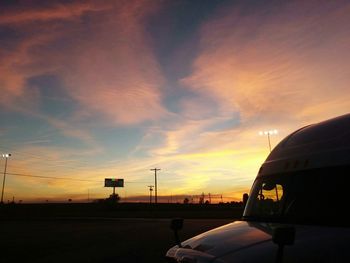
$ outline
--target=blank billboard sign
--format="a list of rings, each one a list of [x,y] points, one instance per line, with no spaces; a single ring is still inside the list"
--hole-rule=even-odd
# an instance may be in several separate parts
[[[109,178],[105,178],[105,187],[124,187],[124,179]]]

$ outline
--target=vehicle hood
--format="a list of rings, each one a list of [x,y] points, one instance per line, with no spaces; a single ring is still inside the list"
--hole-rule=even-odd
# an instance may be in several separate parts
[[[204,233],[182,242],[182,248],[175,246],[168,251],[167,257],[178,258],[188,254],[196,255],[196,258],[201,257],[208,259],[219,257],[228,253],[265,242],[272,240],[272,228],[269,224],[245,222],[246,221],[238,221],[217,228]]]
[[[182,248],[175,246],[168,251],[166,256],[175,260],[170,262],[232,262],[234,257],[234,262],[273,262],[277,251],[278,246],[272,242],[272,237],[273,229],[288,226],[284,224],[240,221],[237,221],[209,231],[182,242]],[[350,242],[350,227],[335,227],[303,225],[292,225],[295,229],[295,241],[293,245],[289,246],[285,249],[285,257],[288,258],[288,262],[350,262],[350,252],[347,247]]]

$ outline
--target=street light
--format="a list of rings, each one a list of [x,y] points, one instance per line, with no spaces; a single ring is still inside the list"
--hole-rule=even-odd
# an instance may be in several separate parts
[[[1,201],[0,203],[3,204],[3,199],[4,191],[6,176],[7,162],[8,158],[12,155],[9,153],[5,153],[7,154],[2,154],[2,157],[5,158],[5,163],[4,172],[3,179],[2,190]]]
[[[259,132],[259,134],[260,136],[267,135],[268,141],[270,151],[271,153],[271,148],[270,135],[277,135],[278,133],[278,132],[275,128],[274,130],[262,131]]]

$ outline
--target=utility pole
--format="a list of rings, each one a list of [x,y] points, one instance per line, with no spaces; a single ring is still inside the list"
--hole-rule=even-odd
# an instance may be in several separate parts
[[[150,171],[154,171],[155,173],[155,204],[157,204],[157,171],[159,171],[162,169],[156,168],[152,169],[150,169]]]
[[[0,203],[3,204],[3,200],[4,190],[6,177],[7,163],[8,158],[12,155],[8,153],[6,154],[2,154],[2,157],[5,158],[5,165],[4,170],[3,181],[2,188],[1,201]]]
[[[147,186],[149,187],[150,195],[150,205],[152,202],[152,195],[153,187],[155,186],[152,185]]]

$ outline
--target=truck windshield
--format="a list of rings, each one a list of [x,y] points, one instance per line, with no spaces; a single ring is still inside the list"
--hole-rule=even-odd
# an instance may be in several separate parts
[[[255,220],[269,222],[325,225],[340,226],[350,226],[350,218],[348,211],[344,211],[349,207],[350,200],[349,195],[349,185],[347,180],[350,175],[350,169],[348,165],[341,167],[335,167],[318,169],[282,174],[266,175],[258,177],[254,182],[244,214],[243,218],[247,220]]]

